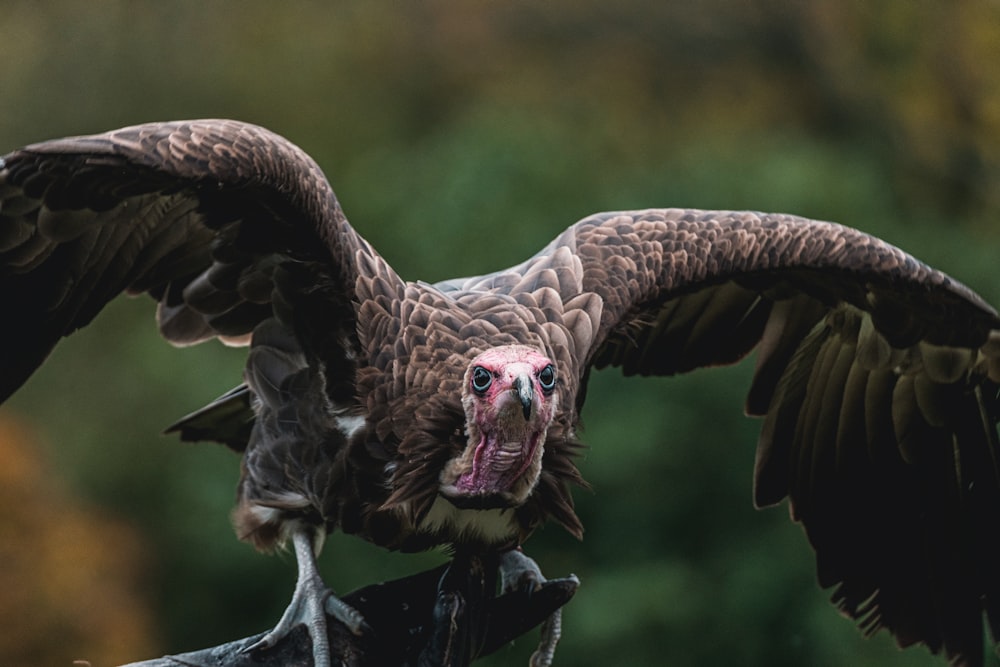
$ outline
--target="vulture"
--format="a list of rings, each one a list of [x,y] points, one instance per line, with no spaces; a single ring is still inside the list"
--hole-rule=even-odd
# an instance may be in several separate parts
[[[328,614],[357,632],[365,626],[361,614],[335,597],[316,573],[315,560],[329,531],[340,530],[389,549],[412,551],[443,545],[473,553],[515,554],[536,528],[551,520],[579,538],[584,528],[574,510],[572,487],[586,485],[574,463],[581,446],[577,431],[590,370],[617,366],[625,375],[674,375],[756,356],[744,411],[762,419],[754,470],[754,503],[762,508],[786,500],[815,551],[820,585],[833,590],[832,602],[868,634],[886,628],[902,646],[920,643],[959,666],[984,662],[984,621],[994,642],[1000,635],[1000,466],[996,426],[1000,415],[1000,316],[964,285],[876,237],[833,223],[761,212],[654,209],[599,213],[578,221],[525,261],[493,273],[432,283],[404,281],[349,224],[323,172],[303,150],[264,128],[228,119],[148,123],[95,135],[46,141],[13,151],[0,160],[0,310],[3,314],[0,402],[18,389],[61,338],[86,325],[119,293],[149,293],[157,302],[156,320],[164,339],[180,347],[213,339],[249,347],[242,385],[173,425],[184,440],[217,440],[243,455],[233,520],[238,537],[265,551],[289,544],[297,557],[300,576],[287,612],[255,648],[268,648],[301,622],[310,628],[317,664],[330,664],[323,645]],[[540,664],[548,663],[558,632],[543,633]]]

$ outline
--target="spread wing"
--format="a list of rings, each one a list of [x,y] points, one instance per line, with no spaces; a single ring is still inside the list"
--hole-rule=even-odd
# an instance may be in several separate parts
[[[99,135],[48,141],[16,151],[0,159],[0,310],[9,318],[0,331],[0,402],[12,393],[37,367],[60,338],[87,324],[109,300],[122,292],[148,292],[159,301],[157,315],[161,333],[173,343],[186,346],[215,336],[231,343],[246,344],[255,326],[275,313],[275,282],[298,279],[293,275],[279,274],[277,267],[301,266],[309,280],[323,281],[327,298],[340,303],[353,299],[359,256],[371,265],[381,261],[347,223],[324,175],[312,159],[286,140],[262,128],[225,119],[145,124]],[[392,271],[380,263],[378,271],[388,276]],[[245,393],[233,399],[245,403]]]
[[[788,498],[793,518],[802,523],[816,552],[820,584],[835,588],[833,602],[868,632],[887,627],[902,645],[919,642],[969,664],[982,663],[982,618],[985,611],[994,638],[1000,634],[1000,552],[994,533],[1000,516],[997,386],[1000,320],[995,311],[970,290],[884,242],[847,227],[789,216],[742,212],[651,210],[600,214],[575,224],[527,262],[496,274],[439,283],[440,290],[499,291],[537,302],[559,303],[546,311],[559,321],[574,355],[575,376],[584,385],[589,367],[620,366],[626,374],[668,375],[737,361],[756,348],[756,369],[746,402],[747,413],[763,417],[755,474],[755,501],[763,507]]]

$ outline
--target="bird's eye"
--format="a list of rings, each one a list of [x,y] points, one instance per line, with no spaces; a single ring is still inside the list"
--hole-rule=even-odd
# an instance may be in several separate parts
[[[551,364],[549,364],[540,371],[538,375],[539,384],[545,393],[550,393],[555,388],[556,380],[556,376],[555,367]]]
[[[493,377],[492,373],[480,366],[477,366],[472,369],[471,382],[472,389],[477,393],[481,395],[485,393],[492,383]]]

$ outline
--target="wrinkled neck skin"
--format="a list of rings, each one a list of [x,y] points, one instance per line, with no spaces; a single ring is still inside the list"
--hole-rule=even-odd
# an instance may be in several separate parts
[[[548,362],[534,350],[526,361],[515,360],[505,364],[501,376],[497,378],[497,391],[484,397],[466,391],[463,396],[468,440],[463,453],[447,464],[441,475],[441,493],[458,507],[479,509],[520,506],[526,501],[537,484],[541,471],[546,434],[555,414],[558,402],[556,393],[545,394],[537,388],[538,365]],[[536,385],[528,414],[511,385],[519,377]],[[526,354],[523,349],[514,348],[511,353]]]
[[[526,500],[536,484],[541,471],[541,462],[548,423],[538,424],[524,420],[520,413],[520,405],[512,405],[494,422],[482,419],[482,411],[474,410],[468,421],[469,442],[461,458],[457,460],[454,472],[458,473],[454,485],[462,494],[485,497],[498,496],[504,500],[506,506],[518,506]]]

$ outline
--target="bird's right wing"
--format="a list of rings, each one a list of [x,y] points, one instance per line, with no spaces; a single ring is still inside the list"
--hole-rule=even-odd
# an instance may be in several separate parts
[[[159,301],[157,315],[161,333],[174,344],[187,345],[213,337],[244,345],[256,325],[282,307],[275,300],[276,266],[302,264],[312,274],[303,279],[321,282],[327,298],[343,307],[354,299],[360,261],[387,291],[395,288],[398,278],[347,223],[328,182],[314,161],[290,142],[262,128],[225,119],[143,124],[98,135],[47,141],[12,152],[0,159],[0,311],[5,319],[0,334],[0,402],[25,381],[60,338],[87,324],[116,294],[148,292]],[[349,319],[341,324],[352,333],[354,311],[347,307]]]

